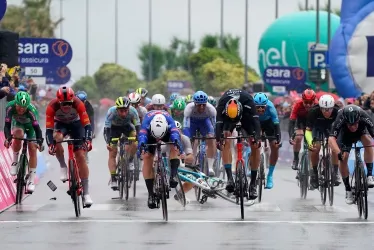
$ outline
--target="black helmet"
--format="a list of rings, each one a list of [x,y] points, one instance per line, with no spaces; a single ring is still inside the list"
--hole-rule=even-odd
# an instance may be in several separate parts
[[[353,124],[359,121],[360,117],[360,109],[358,106],[354,105],[348,105],[343,108],[343,117],[348,124]]]

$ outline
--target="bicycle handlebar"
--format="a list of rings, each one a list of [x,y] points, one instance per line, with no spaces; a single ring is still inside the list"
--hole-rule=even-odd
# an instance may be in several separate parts
[[[55,141],[56,144],[61,143],[63,143],[68,142],[66,143],[77,141],[83,141],[83,143],[86,139],[85,138],[79,139],[69,139],[71,138],[60,141],[59,142]]]
[[[118,141],[122,139],[126,141],[136,141],[137,139],[137,137],[118,137],[116,138],[111,138],[111,141],[116,142],[114,141]]]
[[[173,144],[174,146],[175,142],[158,142],[160,143],[145,144],[143,144],[143,148],[145,146],[150,146],[165,145],[169,145]]]
[[[12,137],[12,139],[21,140],[21,141],[36,142],[43,142],[43,139],[34,139],[22,138]]]
[[[215,137],[211,137],[201,136],[193,136],[192,139],[199,139],[203,140],[216,139]]]
[[[220,139],[241,139],[254,138],[254,136],[252,135],[250,136],[235,136],[223,137]]]

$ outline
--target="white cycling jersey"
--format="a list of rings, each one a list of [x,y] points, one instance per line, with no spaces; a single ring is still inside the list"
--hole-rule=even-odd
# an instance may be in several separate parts
[[[146,114],[148,112],[146,108],[142,106],[138,106],[136,109],[138,113],[140,120],[142,121]]]
[[[183,148],[185,154],[187,155],[192,153],[193,151],[190,139],[186,136],[185,135],[181,135],[181,141]],[[168,156],[170,152],[170,146],[173,146],[171,145],[163,145],[162,148],[162,152],[166,152]]]
[[[215,122],[217,113],[215,107],[209,103],[207,103],[204,112],[200,113],[198,111],[198,107],[193,103],[188,103],[184,111],[184,123],[183,127],[190,127],[190,123],[193,122],[201,120],[206,120],[204,119],[209,118],[214,122]]]

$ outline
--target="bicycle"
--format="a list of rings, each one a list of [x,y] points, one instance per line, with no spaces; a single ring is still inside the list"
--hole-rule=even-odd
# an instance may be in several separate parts
[[[368,146],[357,146],[355,142],[354,144],[355,165],[353,174],[351,178],[351,185],[354,198],[354,202],[357,206],[358,212],[360,218],[361,218],[363,213],[364,215],[364,219],[368,219],[368,204],[367,197],[368,187],[366,178],[365,173],[364,165],[362,161],[361,156],[360,149],[367,147],[372,147],[372,145]]]
[[[305,138],[304,137],[303,146],[303,151],[301,154],[301,159],[299,162],[299,167],[298,167],[296,179],[298,180],[298,185],[300,188],[300,195],[302,199],[306,199],[309,186],[309,161],[308,146]],[[294,139],[297,136],[304,136],[304,134],[293,134],[292,138]]]
[[[266,182],[265,184],[266,179],[265,174],[265,170],[269,165],[269,159],[270,155],[269,150],[268,139],[276,139],[276,140],[280,137],[272,136],[267,136],[263,134],[261,136],[262,146],[261,144],[260,163],[259,172],[257,176],[257,180],[256,183],[258,187],[258,202],[261,203],[262,199],[262,192],[266,187]]]
[[[134,171],[129,170],[129,158],[125,149],[125,145],[130,145],[138,139],[135,137],[127,137],[122,133],[119,138],[112,138],[110,142],[119,142],[119,156],[116,168],[117,181],[118,183],[119,197],[114,199],[123,199],[125,192],[125,200],[128,200],[129,196],[129,189],[132,185],[132,181],[134,181],[134,198],[136,193],[136,178],[134,178]],[[134,161],[135,164],[135,158]]]
[[[170,187],[168,183],[167,174],[167,168],[165,165],[165,163],[162,158],[162,151],[161,146],[163,145],[172,144],[176,144],[173,142],[163,142],[159,140],[157,143],[151,144],[144,144],[143,146],[144,150],[147,146],[156,146],[157,157],[157,161],[155,174],[154,189],[154,196],[156,200],[157,209],[158,208],[160,208],[160,200],[163,212],[163,219],[168,222],[168,216],[167,199],[169,199],[169,195]]]
[[[24,194],[31,194],[31,192],[28,192],[26,186],[27,186],[27,182],[29,178],[29,166],[28,162],[27,155],[28,142],[40,142],[40,140],[38,139],[34,139],[20,138],[12,137],[12,139],[23,141],[22,145],[22,149],[19,161],[19,168],[16,179],[15,178],[14,183],[16,183],[16,200],[15,204],[19,205],[22,203],[23,195]],[[43,148],[39,151],[43,151],[44,147],[41,147]],[[42,144],[43,140],[41,140]]]
[[[236,166],[235,185],[234,194],[236,197],[236,202],[239,206],[240,204],[241,212],[241,218],[243,221],[244,217],[244,197],[246,197],[248,201],[249,200],[248,193],[248,189],[249,187],[247,178],[246,173],[246,168],[244,165],[244,161],[242,153],[244,145],[243,144],[242,139],[249,138],[253,137],[251,136],[243,136],[241,130],[241,125],[239,122],[236,126],[236,129],[238,133],[238,136],[222,137],[220,138],[223,139],[236,139],[237,141],[236,147],[237,149],[237,159]]]
[[[71,197],[74,207],[76,217],[77,217],[81,216],[80,203],[82,199],[83,208],[88,208],[92,206],[84,204],[83,195],[83,186],[82,186],[79,174],[79,168],[77,165],[74,153],[74,144],[72,144],[76,141],[84,141],[84,139],[65,139],[59,142],[55,142],[56,144],[60,143],[67,143],[68,145],[68,172],[69,188],[67,192],[67,194]],[[66,182],[65,180],[64,183]]]
[[[328,145],[328,139],[322,132],[319,137],[313,139],[313,143],[317,142],[321,142],[322,152],[322,156],[319,161],[318,166],[318,177],[319,189],[321,197],[321,201],[322,205],[325,205],[327,198],[327,192],[328,194],[330,207],[333,205],[334,194],[335,174],[331,162],[331,156],[330,149]],[[323,139],[316,139],[321,138]]]

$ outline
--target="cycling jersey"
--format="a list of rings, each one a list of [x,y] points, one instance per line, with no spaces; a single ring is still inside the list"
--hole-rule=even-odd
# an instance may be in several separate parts
[[[188,155],[193,153],[192,145],[191,144],[191,140],[186,136],[182,134],[181,137],[181,141],[185,154]],[[168,156],[169,155],[168,152],[170,152],[170,145],[164,145],[162,148],[162,152],[166,152]]]
[[[170,108],[170,112],[174,120],[180,122],[182,125],[183,123],[184,116],[184,112],[182,109],[181,111],[173,109],[174,108]],[[179,114],[176,113],[179,111]]]
[[[270,120],[275,124],[279,124],[279,121],[277,111],[273,103],[269,100],[266,106],[264,114],[260,115],[259,114],[259,118],[260,122],[267,121],[265,120]]]
[[[11,137],[11,132],[12,120],[13,122],[13,127],[18,127],[22,129],[26,132],[29,139],[32,139],[35,135],[37,139],[42,139],[42,132],[39,125],[38,118],[38,113],[35,107],[31,104],[27,106],[25,113],[21,115],[17,113],[16,109],[16,105],[15,101],[12,101],[7,104],[6,109],[5,123],[4,130],[5,138],[10,139]]]
[[[302,99],[294,103],[293,107],[292,108],[290,116],[289,129],[289,134],[290,138],[291,138],[294,132],[295,126],[295,124],[297,125],[296,127],[299,129],[304,129],[306,124],[307,114],[308,116],[308,111],[305,107]],[[317,104],[317,100],[315,100],[315,104]]]
[[[258,116],[253,98],[249,93],[240,89],[232,89],[227,91],[226,91],[218,101],[217,110],[216,135],[216,139],[220,140],[223,131],[230,131],[232,132],[238,122],[240,122],[243,129],[250,135],[254,135],[256,140],[260,138],[260,127],[259,116]],[[242,116],[235,120],[230,119],[225,113],[225,107],[227,102],[233,98],[237,98],[243,107]]]
[[[274,136],[278,136],[277,140],[280,141],[281,139],[281,134],[278,115],[275,107],[273,103],[269,100],[265,108],[265,112],[261,115],[259,115],[259,118],[262,131],[265,131],[266,135],[271,137]],[[268,141],[272,141],[276,139],[272,138]]]
[[[53,133],[55,126],[55,122],[60,126],[68,126],[74,123],[75,125],[79,121],[81,125],[85,128],[85,133],[84,137],[89,140],[91,140],[92,134],[92,129],[88,115],[86,111],[84,103],[77,97],[74,97],[72,104],[68,112],[63,112],[61,109],[61,105],[57,98],[51,100],[46,109],[46,136],[47,144],[49,145],[53,143]],[[76,139],[81,139],[79,138],[73,138]]]
[[[143,121],[144,117],[148,111],[147,110],[146,108],[142,106],[138,106],[137,108],[136,106],[136,110],[137,110],[140,121],[141,122]]]
[[[84,102],[87,114],[88,114],[90,121],[92,129],[93,134],[94,133],[95,127],[95,122],[94,109],[90,102],[87,100],[84,101]]]
[[[144,107],[148,105],[149,104],[151,104],[152,100],[150,98],[146,97],[144,100]]]
[[[184,111],[183,128],[183,133],[190,138],[195,135],[196,131],[199,130],[201,135],[205,136],[208,134],[214,134],[214,130],[213,123],[215,122],[217,114],[216,109],[209,103],[206,104],[205,110],[201,113],[198,112],[198,107],[193,103],[188,103]]]

